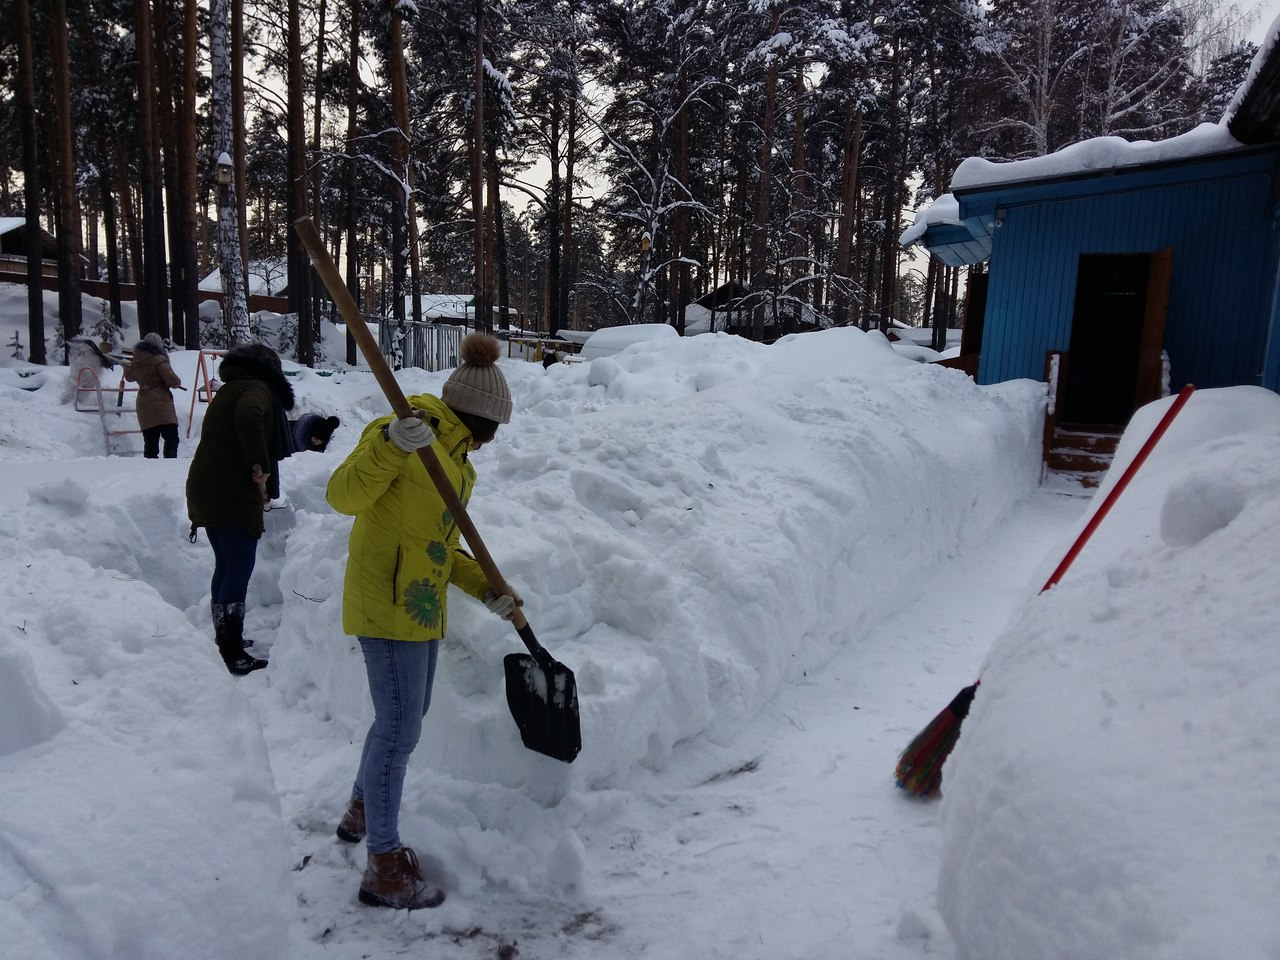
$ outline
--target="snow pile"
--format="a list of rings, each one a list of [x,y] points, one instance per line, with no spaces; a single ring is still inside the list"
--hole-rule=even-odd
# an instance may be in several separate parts
[[[1077,960],[1082,957],[1265,958],[1280,956],[1280,806],[1280,773],[1273,733],[1280,723],[1280,649],[1273,640],[1280,592],[1270,563],[1280,531],[1276,478],[1280,471],[1280,396],[1257,388],[1242,387],[1196,393],[1060,584],[1031,602],[993,647],[971,715],[945,775],[943,813],[945,848],[939,901],[962,958],[989,960]],[[1139,410],[1108,478],[1112,484],[1171,400]]]
[[[0,607],[5,613],[0,651],[0,924],[7,957],[126,957],[152,960],[185,957],[283,956],[293,907],[289,879],[290,851],[259,721],[207,645],[195,643],[191,622],[147,584],[50,547],[11,536],[7,525],[0,571]],[[27,509],[47,522],[85,509],[85,490],[69,483]]]
[[[507,577],[526,599],[526,615],[545,644],[577,672],[586,739],[582,756],[569,768],[523,750],[511,734],[498,661],[513,648],[510,629],[461,596],[453,603],[436,714],[425,733],[433,766],[453,776],[533,791],[543,802],[556,802],[574,789],[625,785],[635,769],[661,769],[676,743],[702,735],[718,741],[733,737],[788,678],[822,662],[896,604],[896,578],[963,547],[1034,483],[1038,387],[1025,382],[1000,390],[980,390],[960,374],[899,359],[881,338],[843,330],[794,338],[768,349],[724,334],[636,347],[614,357],[541,371],[531,364],[507,368],[521,413],[489,464],[482,453],[474,519]],[[318,483],[293,504],[296,520],[281,575],[284,610],[271,677],[285,698],[339,721],[354,739],[370,720],[358,649],[336,634],[348,521],[323,507]],[[902,537],[903,524],[917,526],[920,537]],[[973,502],[975,485],[993,494]]]
[[[1008,162],[995,162],[979,157],[970,157],[961,162],[952,178],[951,192],[1023,181],[1060,177],[1191,158],[1241,149],[1243,145],[1232,136],[1224,125],[1203,123],[1184,134],[1159,141],[1129,141],[1113,136],[1098,137],[1069,145],[1050,155]]]
[[[585,840],[628,806],[616,791],[667,766],[678,743],[729,743],[784,686],[862,637],[901,602],[901,580],[979,541],[1037,481],[1041,387],[1029,381],[982,389],[958,372],[903,360],[882,337],[846,329],[789,338],[769,348],[720,334],[641,345],[593,362],[552,366],[502,360],[516,400],[516,418],[476,458],[480,478],[472,514],[543,642],[578,674],[586,748],[571,767],[522,750],[504,700],[501,656],[520,648],[510,628],[455,591],[431,715],[407,780],[401,831],[451,895],[444,907],[405,920],[422,934],[475,927],[486,889],[575,900],[588,895],[591,867]],[[7,417],[0,524],[4,560],[0,783],[0,932],[24,956],[284,956],[290,942],[366,942],[352,898],[360,861],[332,838],[370,714],[361,656],[339,624],[348,519],[332,513],[322,497],[328,475],[385,403],[367,372],[292,370],[300,411],[339,415],[343,423],[325,455],[295,454],[281,469],[286,500],[270,512],[251,587],[248,632],[272,661],[267,671],[237,683],[221,669],[208,634],[208,544],[187,542],[183,483],[203,407],[174,461],[103,456],[98,417],[70,412],[55,369],[35,392],[3,380]],[[445,373],[401,372],[405,392],[440,389]],[[176,352],[172,363],[188,387],[195,383],[196,355]]]
[[[899,245],[905,249],[923,237],[929,227],[936,225],[959,225],[963,223],[959,218],[959,202],[952,193],[944,193],[916,212],[913,223],[900,234]]]
[[[524,752],[505,705],[500,658],[521,647],[510,628],[455,591],[430,715],[406,782],[401,832],[450,897],[439,910],[390,915],[354,901],[365,850],[333,839],[370,713],[362,663],[338,616],[349,521],[326,507],[323,487],[365,423],[388,408],[367,370],[290,370],[302,411],[342,418],[328,452],[294,455],[281,469],[286,498],[270,511],[251,587],[248,631],[271,666],[237,682],[224,673],[209,638],[207,542],[189,543],[182,488],[195,441],[184,437],[177,461],[106,455],[98,416],[70,411],[65,370],[0,361],[0,951],[20,958],[380,958],[428,953],[443,960],[492,958],[875,956],[890,960],[1003,960],[1269,958],[1280,956],[1277,723],[1280,663],[1272,637],[1280,397],[1251,387],[1197,392],[1060,585],[1036,594],[1083,522],[1084,501],[1038,488],[1042,387],[1027,381],[980,388],[958,372],[903,359],[883,337],[845,329],[788,338],[769,348],[718,334],[631,346],[608,358],[550,367],[503,359],[517,407],[513,422],[478,454],[473,517],[544,644],[578,674],[586,748],[572,766]],[[914,803],[892,789],[895,754],[976,671],[993,638],[978,698],[944,778],[942,805]],[[1110,482],[1153,428],[1169,400],[1137,412]],[[0,288],[0,336],[26,322],[22,287]],[[446,374],[400,372],[405,392],[438,391]],[[197,355],[175,353],[175,371],[194,386]]]

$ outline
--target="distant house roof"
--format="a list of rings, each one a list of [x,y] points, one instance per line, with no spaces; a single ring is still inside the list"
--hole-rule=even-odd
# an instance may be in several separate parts
[[[26,256],[24,228],[26,224],[26,217],[0,217],[0,253],[22,257]],[[44,259],[54,259],[57,255],[57,242],[55,236],[41,227],[42,255]]]
[[[693,302],[697,305],[709,309],[718,309],[723,307],[727,304],[741,299],[747,292],[735,281],[727,281]]]
[[[446,319],[451,320],[475,319],[474,295],[468,294],[420,294],[419,299],[423,318],[430,320]],[[412,316],[412,297],[406,297],[406,314]]]
[[[286,296],[288,289],[288,277],[287,260],[281,259],[254,261],[249,264],[249,289],[246,293],[251,296]],[[200,291],[222,293],[222,286],[220,268],[215,268],[197,285]]]

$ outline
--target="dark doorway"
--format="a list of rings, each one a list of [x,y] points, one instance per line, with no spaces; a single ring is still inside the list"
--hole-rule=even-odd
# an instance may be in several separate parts
[[[1126,424],[1136,407],[1160,395],[1159,366],[1172,257],[1170,249],[1151,254],[1088,254],[1080,255],[1061,422],[1072,424],[1120,426]]]
[[[978,354],[981,348],[987,298],[989,274],[985,270],[977,271],[971,269],[968,277],[963,331],[962,332],[961,355]]]

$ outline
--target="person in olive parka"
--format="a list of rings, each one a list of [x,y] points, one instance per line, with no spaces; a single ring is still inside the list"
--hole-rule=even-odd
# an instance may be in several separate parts
[[[211,609],[217,647],[230,673],[241,676],[266,666],[266,661],[247,654],[243,632],[247,589],[254,567],[258,542],[264,531],[263,512],[279,494],[278,464],[293,451],[287,414],[294,406],[294,395],[276,352],[262,343],[236,346],[223,357],[218,375],[222,383],[213,397],[204,418],[200,438],[187,477],[186,494],[193,539],[196,527],[204,527],[214,553],[215,565],[211,583]]]

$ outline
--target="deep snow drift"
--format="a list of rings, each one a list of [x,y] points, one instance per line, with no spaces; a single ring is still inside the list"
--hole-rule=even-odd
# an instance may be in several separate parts
[[[1280,716],[1280,649],[1274,640],[1279,595],[1272,561],[1280,531],[1280,397],[1258,387],[1196,392],[1062,582],[1030,604],[996,643],[982,672],[982,685],[945,778],[942,907],[965,958],[1025,960],[1029,958],[1138,957],[1174,960],[1280,957],[1280,770],[1274,735]],[[1108,479],[1113,484],[1171,401],[1143,407],[1135,416]]]
[[[241,682],[226,676],[208,637],[208,544],[188,544],[182,488],[202,409],[174,462],[105,455],[97,417],[69,411],[66,369],[0,366],[0,610],[0,939],[24,957],[385,957],[428,950],[438,957],[491,957],[519,934],[520,957],[872,955],[896,960],[956,952],[966,957],[1105,956],[1208,956],[1187,946],[1218,941],[1243,956],[1274,956],[1277,843],[1273,749],[1261,732],[1276,724],[1275,671],[1262,650],[1228,640],[1276,603],[1265,552],[1278,398],[1255,390],[1200,392],[1142,474],[1059,589],[1035,597],[1086,503],[1038,491],[1041,386],[1026,382],[979,388],[958,372],[904,360],[879,336],[841,329],[763,347],[719,334],[641,346],[587,363],[552,366],[503,360],[518,412],[478,457],[473,517],[542,641],[578,673],[585,751],[571,767],[523,751],[505,705],[500,658],[520,646],[509,628],[455,590],[433,705],[407,780],[401,831],[450,898],[440,910],[394,915],[354,904],[363,851],[332,839],[370,713],[358,649],[340,630],[340,588],[349,520],[327,509],[323,485],[366,421],[387,409],[367,371],[295,371],[299,409],[343,418],[328,453],[295,455],[283,465],[284,501],[271,511],[251,590],[249,628],[272,665]],[[994,646],[940,806],[909,802],[892,791],[892,753],[966,682],[1013,607],[1024,614]],[[863,780],[825,807],[823,781],[852,765]],[[405,391],[438,390],[445,373],[401,372]],[[1,287],[0,316],[22,317],[22,289]],[[177,353],[174,367],[191,386],[196,356]],[[932,885],[942,844],[942,930]],[[1158,411],[1142,410],[1130,434],[1146,434]],[[1253,817],[1226,844],[1230,815]],[[1201,767],[1211,737],[1222,753]]]

